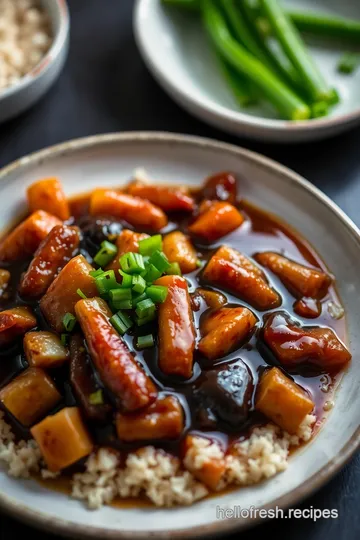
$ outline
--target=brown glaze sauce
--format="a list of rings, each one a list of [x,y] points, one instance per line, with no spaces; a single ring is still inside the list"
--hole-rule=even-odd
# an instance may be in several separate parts
[[[278,218],[254,206],[245,199],[236,204],[246,218],[242,226],[211,246],[195,244],[199,258],[204,264],[219,246],[226,244],[250,257],[261,250],[278,252],[300,263],[329,271],[312,246],[296,232]],[[225,448],[229,442],[246,438],[249,428],[255,424],[267,421],[252,409],[249,421],[241,432],[233,432],[220,422],[215,430],[205,430],[196,419],[193,393],[202,370],[213,366],[195,353],[194,373],[192,378],[185,382],[165,377],[157,367],[157,347],[140,352],[134,350],[135,334],[130,332],[125,338],[130,349],[136,352],[137,357],[161,391],[176,394],[184,409],[186,420],[184,434],[190,430],[217,439]],[[280,294],[283,301],[280,309],[289,313],[291,317],[306,325],[329,326],[346,344],[346,330],[345,317],[335,321],[327,310],[329,302],[340,303],[335,287],[331,286],[326,296],[321,300],[319,309],[320,315],[315,318],[304,318],[295,313],[293,307],[296,300],[273,273],[265,271],[270,283]],[[325,418],[324,404],[331,398],[342,374],[331,374],[303,368],[291,374],[295,381],[309,392],[314,400],[318,428]],[[240,357],[251,370],[256,385],[260,369],[272,364],[272,359],[259,344],[259,327],[248,342],[214,364],[223,364]],[[96,237],[89,238],[88,232],[94,219],[87,216],[89,196],[85,194],[70,200],[72,217],[70,222],[79,225],[83,232],[80,250],[90,262],[98,247]],[[0,387],[4,386],[16,375],[27,368],[21,340],[9,349],[0,351]],[[125,452],[144,445],[146,441],[136,444],[122,444],[117,440],[113,424],[90,427],[95,440],[99,444],[115,447]],[[21,274],[27,268],[29,261],[7,266],[12,274],[8,297],[0,299],[0,310],[17,305],[27,305],[16,293]],[[58,408],[76,404],[69,381],[68,370],[64,367],[53,371],[53,378],[64,399]],[[38,479],[45,487],[68,493],[70,489],[70,478],[66,474],[55,480]],[[179,229],[184,231],[189,218],[175,215],[170,218],[169,224],[163,232]],[[190,294],[202,285],[201,268],[185,276],[188,281]],[[261,323],[267,312],[258,312],[249,305],[230,294],[220,291],[227,296],[228,304],[248,306],[257,316]],[[153,506],[148,501],[132,499],[116,501],[114,505],[122,507]],[[176,454],[180,454],[182,441],[163,441],[158,446]],[[197,298],[198,310],[193,312],[199,341],[199,321],[207,307],[202,299]],[[38,329],[49,329],[36,303],[28,303],[35,310],[39,323]],[[28,438],[30,433],[10,417],[18,437]],[[157,332],[156,324],[151,323],[140,330],[142,335]],[[124,224],[114,224],[110,229],[110,237],[118,234]]]

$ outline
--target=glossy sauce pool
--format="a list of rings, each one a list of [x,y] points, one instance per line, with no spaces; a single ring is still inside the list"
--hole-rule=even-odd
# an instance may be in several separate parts
[[[279,219],[255,207],[250,203],[244,200],[237,204],[246,219],[241,227],[215,244],[208,246],[196,244],[199,258],[204,264],[220,245],[226,244],[250,257],[260,251],[273,251],[278,252],[300,263],[322,269],[329,272],[313,248],[293,230]],[[225,447],[234,440],[241,440],[245,438],[251,426],[267,422],[259,414],[252,411],[249,420],[240,432],[234,432],[221,422],[216,427],[205,430],[197,419],[194,393],[203,370],[214,366],[195,353],[194,373],[192,378],[186,382],[164,376],[157,367],[157,346],[150,350],[136,351],[134,345],[137,334],[130,334],[124,337],[130,349],[136,352],[137,357],[162,392],[175,394],[183,405],[186,419],[185,433],[190,430],[215,438]],[[346,342],[345,316],[338,320],[332,318],[328,310],[329,302],[340,304],[335,287],[330,287],[328,294],[321,300],[321,315],[314,319],[300,317],[292,311],[295,299],[276,276],[265,270],[266,275],[274,288],[281,294],[283,301],[281,307],[272,311],[287,311],[291,317],[308,326],[327,326],[333,328],[339,337]],[[224,364],[235,359],[240,358],[247,364],[253,375],[255,387],[258,379],[259,370],[273,363],[273,359],[261,344],[259,332],[263,316],[270,312],[259,312],[235,296],[221,291],[227,298],[229,304],[247,306],[256,314],[259,320],[258,328],[249,341],[240,348],[218,361],[215,365]],[[314,400],[318,428],[324,420],[328,403],[332,401],[332,396],[342,373],[332,374],[315,372],[308,368],[302,370],[290,373],[294,380],[311,394]],[[21,343],[17,343],[8,350],[0,351],[0,387],[4,385],[27,366]],[[139,444],[122,444],[117,440],[113,424],[102,426],[90,426],[96,443],[115,447],[126,452],[144,445],[146,441]],[[27,304],[16,294],[17,286],[22,271],[26,268],[29,261],[23,263],[9,266],[12,276],[10,294],[7,299],[0,299],[0,309]],[[58,408],[76,404],[69,382],[67,367],[53,371],[54,380],[65,399]],[[72,222],[81,226],[85,223],[88,205],[88,195],[83,195],[71,200]],[[185,276],[188,281],[190,294],[195,294],[196,289],[201,286],[216,290],[201,281],[202,268]],[[50,488],[68,492],[70,488],[69,477],[65,475],[57,480],[41,480],[42,484]],[[157,445],[174,454],[181,454],[182,440],[173,442],[163,441]],[[185,228],[188,218],[173,216],[165,231]],[[199,321],[207,308],[204,301],[198,299],[198,311],[193,312],[199,341]],[[147,502],[132,499],[128,501],[121,500],[115,504],[122,507],[137,506],[153,506]],[[39,321],[38,329],[49,329],[35,302],[30,304],[35,311]],[[81,251],[92,263],[92,254],[86,236],[81,244]],[[153,322],[140,329],[143,336],[150,332],[156,335],[157,329]],[[25,438],[29,437],[29,432],[10,419],[20,437]]]

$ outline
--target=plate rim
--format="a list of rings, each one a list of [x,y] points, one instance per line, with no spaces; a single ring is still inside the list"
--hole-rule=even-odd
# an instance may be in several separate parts
[[[182,87],[177,86],[172,78],[164,70],[160,69],[153,56],[146,47],[144,41],[144,36],[140,22],[140,14],[142,7],[147,0],[135,0],[133,11],[133,31],[136,43],[142,58],[150,72],[163,89],[174,99],[177,104],[204,121],[217,126],[227,124],[227,126],[232,124],[243,128],[243,135],[255,137],[259,135],[273,137],[280,137],[286,134],[303,135],[308,132],[325,134],[327,132],[335,133],[335,130],[351,128],[360,118],[360,106],[350,112],[335,116],[330,116],[301,121],[295,121],[279,119],[271,119],[259,116],[250,115],[243,112],[235,111],[209,100],[202,101],[191,94]],[[238,131],[229,127],[222,127],[233,134]]]
[[[360,248],[360,230],[346,214],[326,195],[319,189],[297,173],[275,161],[260,154],[235,145],[208,138],[164,132],[131,131],[98,135],[70,140],[27,155],[0,169],[0,181],[4,181],[11,174],[57,157],[72,154],[85,149],[113,144],[131,143],[170,144],[196,148],[224,152],[277,173],[304,191],[309,192],[322,204],[332,211],[343,223]],[[223,520],[206,525],[168,531],[146,531],[148,532],[112,530],[89,526],[85,524],[77,524],[65,519],[55,518],[43,512],[32,510],[12,497],[0,492],[0,509],[31,526],[72,538],[102,538],[106,540],[144,540],[149,537],[169,540],[173,538],[181,539],[185,538],[208,537],[243,530],[264,521],[261,517]],[[278,508],[286,509],[298,503],[329,481],[350,459],[360,445],[360,425],[335,457],[323,466],[317,473],[290,492],[262,507],[267,510]]]

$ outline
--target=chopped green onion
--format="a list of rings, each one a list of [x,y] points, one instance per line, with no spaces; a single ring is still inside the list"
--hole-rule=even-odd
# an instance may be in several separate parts
[[[161,271],[152,264],[148,264],[146,272],[141,275],[143,276],[147,283],[151,283],[161,277],[162,273]]]
[[[162,236],[160,235],[155,235],[145,239],[139,241],[139,253],[142,255],[146,256],[150,256],[156,251],[162,251]]]
[[[139,274],[145,270],[145,266],[143,258],[141,254],[137,253],[130,252],[123,255],[120,259],[120,264],[123,271],[129,274]]]
[[[70,313],[66,313],[63,318],[63,325],[66,331],[71,333],[75,326],[77,321],[74,315]]]
[[[203,264],[201,260],[198,259],[196,263],[197,268],[201,268]]]
[[[110,270],[106,272],[105,272],[95,279],[95,281],[99,294],[102,295],[107,294],[110,290],[115,289],[119,287],[119,284],[117,283],[114,270]]]
[[[359,53],[351,52],[346,52],[340,59],[337,68],[340,73],[347,74],[351,74],[357,69],[360,64],[360,57]]]
[[[134,292],[142,294],[145,291],[146,287],[146,282],[142,276],[138,275],[134,275],[132,278],[132,288]]]
[[[99,266],[104,267],[113,260],[117,253],[117,247],[113,244],[108,241],[102,241],[100,249],[94,258],[94,262],[99,265]]]
[[[94,278],[101,276],[104,272],[105,271],[101,268],[99,268],[99,269],[92,271],[89,272],[89,275]]]
[[[127,330],[131,328],[133,324],[132,320],[124,313],[122,311],[118,311],[117,313],[110,318],[110,322],[120,335],[124,335],[127,331]]]
[[[146,300],[148,298],[146,293],[141,293],[143,294],[138,294],[133,296],[133,305],[134,307],[138,305],[137,304],[144,300]]]
[[[145,318],[155,313],[156,307],[152,300],[150,298],[146,298],[148,299],[143,300],[137,304],[136,310],[136,314],[141,320],[141,318]]]
[[[167,269],[166,274],[171,275],[177,275],[182,276],[182,274],[180,266],[178,262],[174,262],[172,263],[171,263],[169,268]]]
[[[64,347],[66,347],[68,343],[68,336],[69,338],[68,334],[64,333],[62,333],[60,337],[61,342]]]
[[[131,288],[132,286],[132,277],[130,274],[126,274],[126,273],[119,269],[119,273],[122,277],[121,287],[124,288]]]
[[[121,309],[124,307],[120,304],[125,301],[127,306],[129,301],[130,301],[130,305],[131,306],[126,309],[131,309],[132,305],[131,298],[132,300],[132,293],[131,289],[119,288],[117,289],[113,289],[109,291],[109,295],[112,305],[115,310]]]
[[[101,389],[99,389],[99,390],[89,395],[89,403],[92,405],[102,405],[104,402],[103,393]]]
[[[165,254],[161,251],[157,250],[151,256],[149,260],[149,264],[153,264],[161,273],[164,273],[170,266],[170,264]]]
[[[156,315],[156,312],[153,312],[153,313],[149,315],[146,317],[135,317],[135,321],[137,325],[138,326],[140,327],[151,322],[155,319]]]
[[[114,305],[114,310],[119,309],[121,309],[128,310],[133,308],[133,302],[130,298],[129,300],[124,300],[120,301],[116,304],[116,308]]]
[[[154,345],[154,338],[152,334],[148,334],[150,335],[143,336],[139,336],[137,339],[136,345],[138,349],[150,348],[151,347]]]
[[[87,299],[87,297],[82,291],[79,287],[77,290],[77,294],[83,299]]]
[[[152,285],[146,289],[146,293],[149,298],[155,303],[163,303],[166,299],[168,292],[168,288],[164,286],[160,286]]]

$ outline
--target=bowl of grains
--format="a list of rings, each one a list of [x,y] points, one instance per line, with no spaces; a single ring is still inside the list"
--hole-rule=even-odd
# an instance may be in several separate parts
[[[27,109],[43,96],[60,74],[67,55],[69,38],[69,15],[65,0],[0,0],[0,123],[19,114]]]

